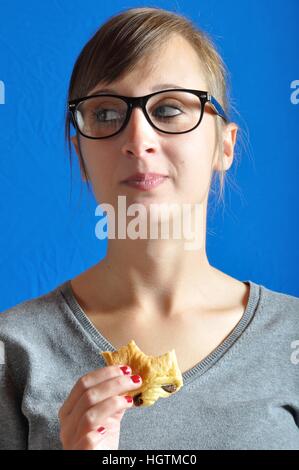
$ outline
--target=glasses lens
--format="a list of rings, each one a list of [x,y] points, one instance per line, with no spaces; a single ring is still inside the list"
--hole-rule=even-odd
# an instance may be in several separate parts
[[[152,96],[147,103],[147,111],[151,120],[156,127],[163,131],[178,133],[190,130],[195,127],[199,120],[201,115],[201,102],[199,97],[189,92],[180,91],[165,92]]]
[[[77,107],[75,114],[77,124],[81,132],[87,136],[97,138],[102,137],[106,137],[115,133],[119,130],[125,120],[127,109],[126,103],[117,97],[97,96],[81,102]]]

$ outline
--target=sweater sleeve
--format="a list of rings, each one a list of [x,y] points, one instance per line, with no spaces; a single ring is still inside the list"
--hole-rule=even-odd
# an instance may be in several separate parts
[[[5,365],[0,365],[0,450],[26,450],[28,439],[27,440],[28,430],[27,421],[21,411],[21,405],[18,401],[17,394],[7,368]]]

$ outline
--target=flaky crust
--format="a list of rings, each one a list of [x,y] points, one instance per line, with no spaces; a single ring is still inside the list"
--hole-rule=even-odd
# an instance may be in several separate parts
[[[133,391],[129,391],[125,394],[134,397],[134,402],[135,406],[151,406],[160,398],[166,398],[177,392],[183,385],[183,378],[177,362],[176,354],[174,349],[160,356],[147,356],[139,349],[134,340],[131,340],[127,345],[114,352],[101,352],[107,365],[127,365],[131,367],[132,371],[132,376],[136,374],[142,376],[142,386],[138,389]]]

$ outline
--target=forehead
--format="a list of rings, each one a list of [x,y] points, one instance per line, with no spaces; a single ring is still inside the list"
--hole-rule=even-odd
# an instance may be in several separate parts
[[[99,91],[111,92],[131,96],[138,96],[162,89],[173,87],[164,85],[175,85],[179,87],[205,90],[207,89],[206,82],[200,60],[196,52],[193,48],[184,38],[178,36],[162,46],[160,51],[146,56],[137,64],[132,71],[124,75],[121,79],[113,81],[109,85],[107,83],[98,83],[89,94]],[[163,85],[161,89],[159,83]]]

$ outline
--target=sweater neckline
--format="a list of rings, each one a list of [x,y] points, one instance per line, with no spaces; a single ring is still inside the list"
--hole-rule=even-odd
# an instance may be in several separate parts
[[[253,318],[260,300],[261,290],[261,286],[250,280],[241,281],[249,285],[249,294],[247,303],[242,317],[230,333],[213,351],[191,368],[182,374],[184,384],[192,379],[195,375],[198,376],[204,373],[220,360],[231,347],[235,343],[239,340],[245,330]],[[87,335],[92,338],[97,347],[102,351],[108,351],[113,352],[117,350],[101,333],[90,320],[78,302],[73,292],[70,278],[60,286],[60,290],[72,313],[80,323]]]

